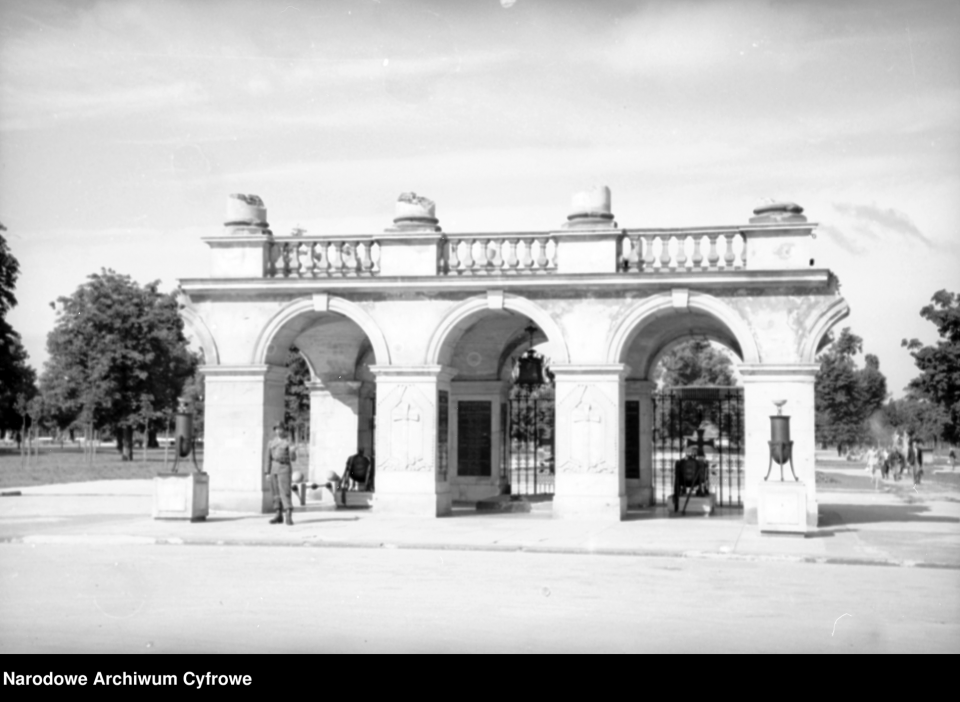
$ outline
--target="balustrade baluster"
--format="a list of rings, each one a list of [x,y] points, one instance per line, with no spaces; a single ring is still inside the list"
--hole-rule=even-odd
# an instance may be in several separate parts
[[[726,248],[724,256],[724,267],[731,270],[735,261],[735,256],[733,248],[734,233],[725,233],[726,244]]]
[[[668,270],[671,262],[670,244],[672,237],[668,235],[660,237],[661,244],[660,265],[661,270]]]
[[[717,244],[718,234],[708,234],[710,246],[708,257],[708,264],[710,268],[716,268],[720,257],[717,248]]]
[[[464,239],[465,246],[463,260],[464,272],[472,275],[475,262],[473,256],[473,239]]]
[[[677,252],[675,260],[677,270],[683,271],[687,269],[686,265],[687,259],[685,248],[686,249],[687,236],[676,236],[677,244]]]
[[[693,269],[697,270],[702,267],[703,257],[701,246],[703,235],[693,235],[693,250],[692,261]]]
[[[368,274],[371,272],[373,264],[371,255],[372,241],[363,243],[363,253],[361,261],[361,267],[363,272]]]
[[[503,266],[503,259],[501,255],[502,240],[498,239],[490,239],[486,241],[487,257],[488,261],[487,270],[488,274],[499,273]]]
[[[627,270],[631,272],[639,272],[641,266],[640,247],[642,246],[640,235],[635,235],[628,238],[630,249],[629,257],[627,259]]]
[[[309,277],[311,273],[311,263],[309,253],[309,245],[305,242],[301,242],[296,248],[296,257],[298,266],[297,273],[298,277]]]
[[[517,248],[519,240],[520,239],[514,238],[508,240],[509,250],[508,256],[506,262],[509,271],[516,273],[519,262],[517,255]]]
[[[452,239],[447,241],[447,260],[448,270],[457,274],[458,275],[462,274],[460,267],[460,260],[458,255],[458,251],[461,241]]]
[[[283,273],[283,277],[289,277],[291,270],[291,252],[289,243],[284,243],[282,247]]]
[[[532,253],[532,249],[533,239],[528,238],[523,240],[523,257],[521,261],[523,268],[527,271],[532,271],[535,262]]]
[[[644,264],[644,269],[648,271],[652,271],[655,263],[654,250],[654,242],[656,238],[655,235],[643,235],[644,245],[644,256],[643,260]]]
[[[546,270],[548,263],[546,252],[546,239],[537,237],[536,241],[538,245],[538,253],[536,261],[537,269],[541,271]]]
[[[741,242],[741,267],[746,268],[747,266],[747,241],[746,237],[740,233],[739,238]]]

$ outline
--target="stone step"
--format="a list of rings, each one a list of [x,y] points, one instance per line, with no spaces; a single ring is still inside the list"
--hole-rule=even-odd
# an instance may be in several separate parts
[[[684,512],[684,505],[687,498],[681,494],[679,501],[678,510],[674,510],[674,505],[673,494],[667,498],[668,510],[669,516],[708,516],[714,513],[716,502],[715,496],[712,493],[706,496],[691,496]]]
[[[531,512],[531,503],[521,495],[501,495],[479,500],[476,504],[476,511],[490,511],[514,513]]]
[[[374,492],[350,491],[343,493],[337,491],[337,506],[349,508],[368,508],[372,507]],[[340,500],[343,494],[346,498],[345,504],[341,503]]]

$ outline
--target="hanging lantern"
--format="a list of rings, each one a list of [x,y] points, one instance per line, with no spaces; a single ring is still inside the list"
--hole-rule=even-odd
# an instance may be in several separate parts
[[[537,386],[546,384],[544,373],[544,360],[542,356],[536,353],[533,349],[533,334],[537,329],[534,325],[530,325],[525,330],[529,336],[530,349],[520,357],[518,365],[518,371],[517,384],[523,386]]]

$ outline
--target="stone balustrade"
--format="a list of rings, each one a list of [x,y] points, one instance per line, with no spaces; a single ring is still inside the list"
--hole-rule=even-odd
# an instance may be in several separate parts
[[[319,278],[342,277],[373,277],[380,273],[380,243],[371,236],[330,238],[320,237],[277,237],[270,242],[266,268],[266,278]]]
[[[741,230],[732,229],[684,230],[625,230],[620,240],[619,262],[621,271],[633,273],[734,270],[746,268],[747,253],[746,238]]]
[[[492,234],[448,235],[440,242],[439,273],[443,275],[454,275],[463,276],[516,274],[521,275],[537,275],[557,272],[557,257],[558,239],[547,233],[533,234]]]

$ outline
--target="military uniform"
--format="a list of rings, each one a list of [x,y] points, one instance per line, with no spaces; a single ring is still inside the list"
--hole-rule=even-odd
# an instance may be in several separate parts
[[[292,494],[292,464],[296,459],[296,452],[295,447],[286,437],[276,436],[269,442],[268,447],[269,462],[267,471],[270,479],[273,496],[273,508],[278,511],[277,516],[270,523],[279,523],[284,521],[284,513],[286,513],[286,523],[292,526],[292,511],[293,507]]]

